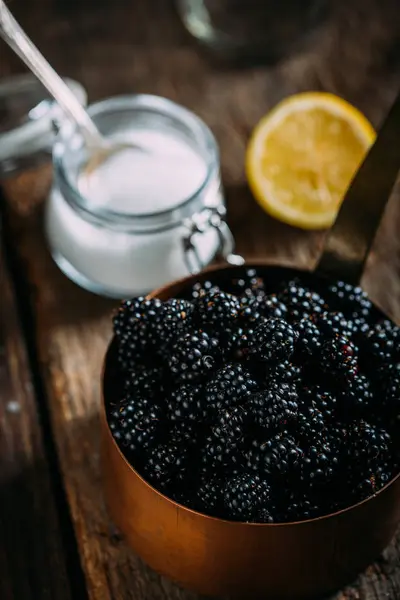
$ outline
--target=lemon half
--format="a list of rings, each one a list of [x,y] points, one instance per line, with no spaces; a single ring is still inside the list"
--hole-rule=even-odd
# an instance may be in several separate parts
[[[376,135],[372,126],[363,114],[349,103],[330,93],[310,92],[296,95],[284,100],[262,119],[253,131],[246,154],[246,172],[250,188],[259,204],[270,214],[279,220],[304,229],[320,229],[330,227],[334,221],[342,200],[354,174],[363,160]]]

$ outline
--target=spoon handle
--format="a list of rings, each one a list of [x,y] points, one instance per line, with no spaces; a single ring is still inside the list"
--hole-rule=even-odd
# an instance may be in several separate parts
[[[46,60],[22,29],[6,6],[3,0],[0,0],[0,36],[14,51],[36,76],[50,93],[62,109],[79,127],[87,145],[98,147],[102,145],[102,137],[95,124],[67,85]]]
[[[324,274],[345,280],[356,285],[360,281],[368,254],[381,220],[382,215],[400,170],[400,152],[399,148],[400,132],[400,93],[393,104],[382,126],[374,143],[356,174],[346,194],[335,222],[327,235],[322,255],[318,264],[316,270]]]

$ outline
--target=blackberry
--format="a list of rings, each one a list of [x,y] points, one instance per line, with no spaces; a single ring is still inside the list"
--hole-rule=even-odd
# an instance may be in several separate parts
[[[300,441],[306,447],[322,441],[326,435],[326,424],[323,413],[315,407],[314,402],[310,405],[304,405],[300,407],[297,417],[297,421],[293,425],[293,430]]]
[[[238,313],[238,320],[239,326],[247,327],[251,324],[258,324],[263,318],[260,308],[261,302],[258,298],[250,298],[245,302],[241,301],[240,307]]]
[[[365,375],[358,373],[353,377],[350,377],[346,382],[346,384],[342,392],[342,402],[345,409],[356,410],[357,412],[364,413],[371,409],[373,397],[370,382]]]
[[[400,337],[400,327],[394,323],[394,322],[389,319],[381,319],[377,324],[382,330],[387,331],[389,335],[396,339]]]
[[[397,472],[397,468],[390,462],[386,462],[381,466],[377,467],[374,471],[370,471],[369,475],[369,479],[372,481],[375,493],[390,482]]]
[[[353,328],[349,321],[344,316],[342,312],[328,312],[326,311],[321,314],[314,315],[311,319],[321,333],[321,339],[333,338],[337,335],[344,335],[350,338],[353,333]]]
[[[109,426],[113,436],[122,450],[134,453],[149,447],[154,441],[158,431],[162,414],[160,406],[153,401],[146,397],[135,396],[135,397],[122,403],[113,409],[109,415]]]
[[[333,378],[347,376],[349,377],[353,374],[357,373],[357,358],[355,346],[348,338],[342,335],[339,335],[330,340],[326,341],[322,346],[320,356],[320,365],[323,372]]]
[[[273,385],[268,389],[257,393],[251,397],[248,405],[248,409],[252,420],[256,426],[267,429],[272,429],[285,426],[296,417],[298,409],[298,397],[296,389],[288,384],[283,383]]]
[[[360,340],[362,341],[365,335],[367,335],[371,326],[364,318],[360,317],[353,317],[347,321],[347,327],[344,333],[347,337],[351,337],[353,342],[358,345]]]
[[[271,524],[276,522],[276,508],[269,502],[269,506],[265,506],[259,509],[253,519],[253,522],[258,523],[262,523]]]
[[[243,366],[238,363],[228,363],[219,370],[206,386],[204,397],[204,409],[207,416],[214,415],[222,408],[229,408],[246,402],[251,395],[257,390],[257,384],[249,372]]]
[[[399,353],[399,347],[400,339],[399,330],[395,325],[391,328],[381,324],[377,324],[375,327],[371,328],[367,335],[365,336],[362,357],[367,368],[389,364],[395,361]]]
[[[138,366],[126,372],[125,393],[131,398],[138,396],[151,398],[163,391],[163,370],[159,367],[149,367],[142,365],[138,365]]]
[[[249,356],[250,350],[252,346],[254,341],[255,331],[256,323],[247,327],[242,328],[242,327],[236,329],[232,332],[228,330],[227,334],[228,334],[229,341],[228,350],[233,359],[241,360],[245,359]]]
[[[232,356],[237,359],[242,359],[248,356],[255,340],[255,332],[261,325],[266,323],[268,318],[273,317],[279,318],[283,315],[283,311],[279,308],[280,304],[277,300],[277,304],[273,306],[269,298],[262,302],[255,299],[251,300],[248,305],[242,306],[239,312],[238,326],[231,330],[227,329],[227,334],[229,341],[229,349]],[[270,310],[266,311],[265,307],[270,305]]]
[[[126,373],[134,369],[139,361],[139,356],[136,348],[136,344],[130,341],[128,337],[118,339],[117,352],[117,357],[118,365],[122,373]]]
[[[287,317],[289,321],[294,323],[299,321],[304,318],[308,318],[313,315],[320,314],[326,310],[326,304],[324,300],[319,294],[308,289],[301,284],[301,282],[295,280],[290,282],[289,282],[286,288],[279,296],[280,301],[287,307]]]
[[[367,334],[370,328],[370,323],[366,321],[362,318],[353,318],[349,323],[352,330],[354,339],[357,340],[359,335]]]
[[[144,470],[146,475],[150,482],[160,489],[164,489],[179,475],[181,475],[186,466],[185,463],[186,454],[184,446],[177,443],[174,439],[159,443],[151,448],[147,457]]]
[[[396,418],[400,413],[400,363],[393,363],[384,368],[381,369],[378,375],[379,377],[379,397],[382,397],[383,403],[392,413],[392,410]]]
[[[223,503],[223,497],[224,483],[223,479],[213,476],[208,477],[203,477],[196,492],[196,506],[198,510],[211,516],[217,517],[221,515]]]
[[[319,385],[314,385],[303,388],[301,395],[301,401],[305,406],[314,408],[321,413],[325,421],[332,421],[335,417],[338,405],[336,395],[331,391],[326,389]]]
[[[239,300],[233,295],[222,292],[211,291],[199,297],[195,304],[195,311],[197,322],[201,328],[211,327],[214,334],[216,332],[222,333],[236,321],[238,317],[240,306]]]
[[[391,454],[390,450],[391,440],[389,433],[385,429],[381,429],[365,421],[357,421],[349,427],[351,453],[354,465],[359,465],[362,467],[367,464],[369,469],[379,467],[381,463],[385,462]]]
[[[332,452],[341,464],[342,463],[345,469],[348,469],[349,456],[351,444],[350,427],[349,423],[344,423],[340,421],[336,421],[335,423],[331,423],[328,429],[327,429],[325,438]]]
[[[260,301],[260,311],[262,316],[268,319],[273,318],[285,319],[287,314],[287,308],[284,303],[280,301],[276,294],[271,295],[267,296]]]
[[[321,514],[321,508],[317,503],[311,500],[306,492],[299,490],[290,494],[287,500],[285,512],[281,515],[280,522],[293,522],[311,519]]]
[[[237,323],[232,323],[230,326],[226,327],[224,331],[218,331],[216,334],[220,347],[224,363],[232,360],[236,360],[236,350],[238,339],[242,334],[243,330],[239,327]]]
[[[282,383],[297,384],[301,383],[302,375],[302,370],[299,366],[288,361],[284,361],[273,365],[269,365],[265,372],[267,388],[278,383]]]
[[[265,284],[263,278],[259,275],[255,269],[247,269],[243,277],[236,279],[232,280],[232,290],[235,295],[240,297],[247,298],[262,298],[265,294]]]
[[[183,420],[172,420],[170,424],[171,427],[167,435],[168,439],[173,439],[177,441],[177,443],[184,445],[189,451],[195,450],[197,443],[202,431],[198,426],[198,422],[190,420],[189,421],[181,419]]]
[[[163,324],[165,313],[165,308],[162,302],[157,299],[147,299],[143,297],[123,301],[113,319],[114,333],[118,340],[118,359],[121,366],[124,370],[132,368],[137,360],[144,356],[159,353],[160,347],[160,342],[163,338],[164,331]]]
[[[188,332],[184,332],[175,337],[170,349],[168,361],[168,365],[173,379],[177,382],[199,382],[212,372],[217,365],[220,358],[220,354],[218,341],[214,338],[210,337],[206,332],[199,330],[193,330]]]
[[[368,498],[374,494],[375,490],[374,480],[371,476],[371,478],[367,478],[363,479],[358,484],[356,488],[354,493],[354,497],[356,501],[360,501]]]
[[[377,326],[382,330],[387,332],[388,336],[388,338],[390,338],[397,341],[400,339],[400,327],[397,325],[392,321],[388,319],[383,319],[377,323]]]
[[[244,473],[228,479],[226,482],[223,497],[224,511],[229,519],[243,521],[251,521],[257,516],[261,509],[267,506],[270,501],[271,493],[269,484],[264,480],[255,475]]]
[[[201,405],[200,400],[201,388],[200,388],[189,383],[185,383],[172,390],[167,405],[169,419],[173,422],[181,424],[184,429],[189,423],[195,423],[200,420],[201,412]]]
[[[338,460],[335,453],[327,442],[313,444],[307,449],[302,456],[301,463],[301,469],[300,480],[302,485],[314,487],[325,486],[332,481],[337,471]]]
[[[164,315],[164,321],[163,325],[167,339],[167,343],[175,335],[177,328],[190,324],[194,309],[194,305],[192,303],[182,299],[177,299],[173,298],[164,303],[165,314]]]
[[[250,324],[258,323],[263,319],[268,319],[273,318],[284,319],[287,311],[285,305],[280,301],[276,295],[271,295],[259,298],[241,299],[241,307],[239,311],[239,320],[247,324],[252,323]]]
[[[221,347],[224,356],[224,360],[228,362],[232,360],[241,360],[247,356],[254,334],[254,329],[265,320],[260,317],[258,321],[253,323],[251,318],[248,321],[240,316],[229,324],[227,323],[223,330],[218,330],[217,334]]]
[[[296,355],[298,355],[300,359],[306,360],[313,357],[317,357],[322,345],[322,338],[320,330],[318,328],[310,319],[307,318],[302,320],[297,324],[296,329],[298,336],[295,347],[296,351]]]
[[[231,408],[224,408],[220,410],[216,417],[215,423],[212,428],[212,434],[220,444],[238,444],[243,440],[244,434],[244,427],[246,420],[247,412],[241,407],[233,407]]]
[[[201,472],[205,475],[209,476],[216,473],[221,472],[221,473],[228,472],[232,474],[237,473],[242,467],[244,459],[240,450],[234,442],[230,444],[222,443],[213,436],[209,436],[205,441],[205,444],[201,452]]]
[[[393,471],[391,467],[387,465],[383,467],[379,467],[375,470],[371,470],[363,475],[364,478],[359,482],[355,489],[354,495],[354,501],[361,501],[368,498],[376,493],[386,485],[393,478]]]
[[[284,434],[278,434],[265,440],[261,440],[254,439],[251,447],[246,454],[246,463],[248,468],[252,471],[258,472],[269,475],[284,474],[294,473],[298,469],[303,452],[299,447],[295,439],[286,433]]]
[[[355,287],[342,281],[339,281],[328,286],[328,295],[337,306],[338,310],[342,311],[346,317],[353,318],[361,318],[368,319],[371,313],[372,305],[366,293],[359,287]]]
[[[208,293],[213,292],[219,292],[220,290],[219,286],[215,285],[210,281],[206,281],[202,282],[196,282],[193,286],[191,292],[191,299],[196,300],[201,297],[202,297]]]
[[[170,490],[168,490],[168,494],[171,498],[173,500],[179,504],[190,509],[195,510],[197,509],[197,504],[195,492],[192,489],[185,486],[179,486],[179,485],[174,488]]]
[[[258,326],[254,333],[253,343],[250,348],[250,357],[254,358],[259,361],[268,362],[278,362],[289,359],[294,351],[294,345],[297,338],[297,334],[293,327],[285,321],[281,319],[272,318]]]

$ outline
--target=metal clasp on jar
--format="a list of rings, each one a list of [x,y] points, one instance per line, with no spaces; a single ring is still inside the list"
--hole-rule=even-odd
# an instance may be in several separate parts
[[[226,209],[223,205],[213,208],[207,208],[189,218],[184,221],[184,226],[188,229],[188,234],[182,239],[185,261],[189,272],[195,274],[203,270],[206,266],[201,259],[194,241],[195,234],[203,234],[210,228],[214,228],[218,234],[219,244],[216,254],[220,256],[230,264],[240,266],[245,262],[243,257],[234,253],[235,244],[233,235],[225,220],[226,214]]]

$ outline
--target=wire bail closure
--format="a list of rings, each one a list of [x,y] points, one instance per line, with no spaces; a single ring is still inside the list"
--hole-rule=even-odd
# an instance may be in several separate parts
[[[221,256],[228,264],[239,266],[243,265],[245,261],[242,256],[234,253],[235,244],[233,235],[226,221],[226,209],[223,205],[213,208],[207,208],[189,218],[184,221],[184,225],[188,230],[188,234],[182,239],[185,262],[190,274],[196,274],[203,270],[206,266],[201,260],[194,238],[197,234],[204,234],[209,228],[214,228],[217,232],[219,239],[219,244],[217,252],[217,256]]]

